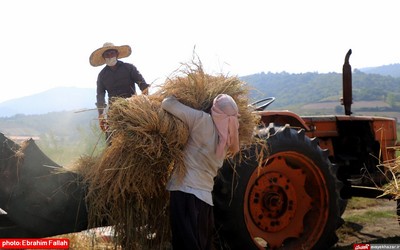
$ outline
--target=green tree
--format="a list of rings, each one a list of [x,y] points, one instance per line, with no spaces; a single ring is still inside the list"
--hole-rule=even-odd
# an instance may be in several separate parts
[[[396,101],[395,94],[391,92],[390,91],[387,95],[386,99],[386,103],[388,103],[391,107],[395,107]]]

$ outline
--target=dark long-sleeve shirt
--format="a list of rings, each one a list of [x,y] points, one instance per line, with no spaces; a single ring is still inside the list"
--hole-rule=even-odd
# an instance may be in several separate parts
[[[119,97],[126,98],[130,97],[135,94],[135,83],[142,91],[149,87],[142,75],[140,73],[134,65],[120,61],[118,61],[116,65],[116,69],[106,66],[101,70],[98,76],[97,83],[97,102],[96,104],[97,108],[103,108],[106,106],[105,97],[106,91],[109,100],[114,97]]]

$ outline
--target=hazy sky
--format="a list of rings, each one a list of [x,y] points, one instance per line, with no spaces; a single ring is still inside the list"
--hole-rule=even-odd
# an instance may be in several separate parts
[[[0,2],[1,13],[0,17],[1,33],[0,45],[2,49],[0,102],[41,92],[58,86],[95,87],[97,75],[102,67],[92,67],[89,63],[89,55],[106,41],[119,45],[127,44],[132,47],[132,55],[122,60],[135,64],[149,83],[159,84],[183,63],[191,61],[194,49],[208,72],[242,76],[262,72],[285,72],[293,73],[316,72],[341,72],[344,57],[349,48],[354,50],[350,60],[353,69],[358,68],[400,63],[399,0],[337,0],[333,1],[317,0],[244,0],[148,0],[142,1],[128,0],[124,1],[82,0],[14,0]]]

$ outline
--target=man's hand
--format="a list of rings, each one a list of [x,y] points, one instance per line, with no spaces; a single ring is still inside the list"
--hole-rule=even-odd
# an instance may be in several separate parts
[[[98,117],[99,121],[99,125],[102,131],[105,132],[107,131],[108,127],[108,126],[105,116],[104,118],[104,114],[100,114]]]
[[[147,88],[143,90],[142,93],[144,95],[148,95],[148,90],[149,92],[148,88]]]

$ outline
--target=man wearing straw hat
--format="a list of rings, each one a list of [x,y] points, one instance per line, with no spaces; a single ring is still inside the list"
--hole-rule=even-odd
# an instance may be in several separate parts
[[[133,64],[123,62],[117,59],[129,57],[131,53],[131,47],[128,45],[116,46],[112,43],[107,42],[100,48],[94,51],[90,56],[89,60],[91,65],[95,67],[107,64],[100,72],[97,79],[97,100],[96,105],[98,110],[100,127],[103,131],[107,130],[104,110],[107,106],[105,99],[106,91],[108,96],[108,103],[112,103],[112,98],[120,97],[124,98],[128,98],[136,94],[136,89],[135,84],[137,84],[143,94],[148,94],[148,88],[149,86],[141,74]]]
[[[172,235],[172,245],[174,250],[186,250],[190,249],[203,250],[208,250],[213,249],[212,238],[214,231],[213,208],[212,191],[214,183],[214,178],[217,174],[218,169],[222,166],[227,153],[236,154],[239,150],[239,135],[238,106],[231,96],[224,94],[220,94],[214,99],[210,114],[187,106],[178,101],[176,97],[172,96],[164,99],[161,107],[166,111],[177,117],[187,125],[189,130],[189,136],[188,141],[184,149],[184,161],[186,172],[184,177],[180,178],[178,173],[173,173],[167,187],[170,192],[170,219]]]

